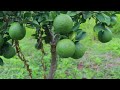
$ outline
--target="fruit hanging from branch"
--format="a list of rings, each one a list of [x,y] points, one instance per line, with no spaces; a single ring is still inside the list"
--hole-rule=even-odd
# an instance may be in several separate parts
[[[5,47],[3,51],[3,55],[5,58],[9,59],[15,56],[16,54],[15,48],[11,46],[7,47]]]
[[[111,40],[112,40],[112,33],[110,29],[109,28],[105,28],[105,29],[98,32],[98,40],[103,43],[107,43],[108,42]]]
[[[54,21],[53,24],[55,32],[61,34],[66,34],[70,32],[73,26],[73,22],[71,17],[69,15],[65,14],[61,14],[57,16]]]
[[[29,72],[29,75],[32,79],[32,71],[29,67],[28,61],[25,58],[19,46],[19,40],[25,39],[24,38],[26,34],[26,30],[24,26],[25,25],[35,29],[36,33],[32,36],[35,36],[36,41],[35,48],[38,50],[44,51],[43,42],[44,40],[46,44],[50,44],[51,46],[51,61],[50,72],[48,76],[53,79],[57,64],[57,55],[61,57],[62,58],[68,58],[70,57],[76,59],[82,58],[84,55],[86,50],[85,45],[82,44],[81,41],[86,35],[87,32],[81,29],[80,28],[81,23],[85,23],[87,19],[94,18],[96,22],[96,24],[93,31],[97,31],[98,35],[98,40],[103,43],[106,43],[112,40],[112,33],[110,29],[109,30],[109,26],[113,26],[117,23],[117,19],[115,14],[119,12],[98,11],[50,11],[2,11],[0,13],[0,55],[5,57],[5,58],[9,59],[15,56],[17,52],[19,57],[24,63],[26,66],[27,71]],[[43,70],[46,71],[46,66],[43,59],[42,58],[42,62]],[[2,59],[0,57],[0,65],[3,65]],[[11,44],[7,42],[11,42],[9,40],[15,41]],[[45,73],[44,73],[45,79],[46,77]],[[16,48],[15,50],[14,45],[14,43]],[[43,56],[45,55],[47,54],[43,54]]]
[[[64,39],[60,40],[57,44],[56,49],[58,55],[63,58],[67,58],[73,56],[73,55],[75,52],[75,46],[74,42],[69,39]]]
[[[20,40],[24,38],[26,34],[26,30],[25,29],[20,23],[16,22],[15,22],[13,23],[12,23],[9,29],[9,34],[12,39],[16,40]]]
[[[72,57],[72,58],[77,59],[82,58],[85,53],[86,49],[84,45],[83,45],[79,42],[77,42],[75,46],[75,52],[73,56]]]

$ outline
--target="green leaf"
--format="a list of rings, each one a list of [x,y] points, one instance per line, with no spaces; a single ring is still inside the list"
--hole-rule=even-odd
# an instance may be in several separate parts
[[[0,17],[3,17],[4,15],[2,11],[0,11]]]
[[[28,18],[32,17],[32,14],[30,12],[26,12],[24,15],[24,18]]]
[[[35,20],[33,20],[33,23],[37,25],[39,25],[39,23]]]
[[[32,20],[34,21],[30,22],[33,27],[35,27],[40,28],[40,27],[39,23],[35,20]]]
[[[82,17],[80,20],[80,23],[85,23],[86,21],[87,20]]]
[[[71,40],[73,40],[74,41],[76,37],[77,33],[78,32],[73,32],[69,34],[70,41]]]
[[[103,13],[98,13],[96,16],[96,17],[100,22],[105,23],[108,25],[110,25],[110,17]]]
[[[58,14],[54,11],[51,11],[49,14],[49,18],[52,22],[54,20],[57,15]]]
[[[38,21],[39,22],[43,21],[45,19],[41,16],[39,16]]]
[[[72,29],[72,31],[77,31],[78,30],[80,26],[80,22],[76,22],[78,23],[75,23]]]
[[[95,25],[93,29],[96,33],[96,30],[98,32],[104,29],[106,27],[102,25],[104,24],[99,23]]]
[[[50,19],[49,18],[49,14],[47,13],[46,13],[42,15],[42,18],[46,20]]]
[[[86,36],[86,32],[85,32],[81,30],[82,31],[79,31],[76,37],[77,42],[78,41],[81,40]]]
[[[83,12],[83,18],[85,19],[93,17],[92,16],[92,12],[88,11],[84,11],[86,12]]]
[[[4,22],[0,22],[0,27],[2,27],[3,23]]]
[[[77,12],[75,11],[69,11],[66,13],[70,16],[74,16],[77,15]]]
[[[75,32],[77,32],[77,34],[83,31],[81,30],[83,29],[79,29]]]
[[[60,39],[66,39],[69,38],[65,35],[60,35]]]

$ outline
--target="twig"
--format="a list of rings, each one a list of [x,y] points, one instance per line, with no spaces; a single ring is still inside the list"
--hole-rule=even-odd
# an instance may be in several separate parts
[[[45,75],[46,69],[46,68],[43,57],[44,57],[44,54],[42,52],[41,63],[43,68],[44,74],[44,79],[46,79],[46,73]]]
[[[41,46],[41,50],[42,54],[41,60],[40,60],[43,68],[44,74],[44,79],[46,79],[46,73],[45,75],[46,70],[46,66],[44,62],[44,58],[43,60],[45,53],[43,46],[42,37],[41,30],[38,28],[40,32],[39,31],[38,43],[38,47],[40,45]]]

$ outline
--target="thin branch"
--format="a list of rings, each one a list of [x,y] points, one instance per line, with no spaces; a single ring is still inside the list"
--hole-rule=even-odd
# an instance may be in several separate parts
[[[44,56],[44,54],[42,52],[41,63],[43,68],[44,74],[44,79],[46,79],[46,73],[45,75],[46,70],[46,66],[44,62],[44,58],[43,60]]]
[[[29,67],[29,64],[26,62],[28,62],[25,58],[22,52],[21,51],[20,47],[19,46],[19,42],[17,41],[15,41],[15,44],[16,50],[18,54],[18,56],[21,60],[22,61],[24,62],[24,66],[25,65],[30,77],[31,80],[32,78],[32,71]]]
[[[43,68],[44,74],[44,79],[46,79],[46,73],[45,75],[46,70],[46,66],[44,62],[44,58],[43,60],[45,53],[43,46],[42,37],[41,30],[39,28],[39,32],[38,43],[38,47],[40,45],[41,46],[41,50],[42,54],[41,60],[40,60]]]

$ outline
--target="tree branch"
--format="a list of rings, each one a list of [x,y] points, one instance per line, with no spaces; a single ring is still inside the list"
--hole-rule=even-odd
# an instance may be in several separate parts
[[[55,38],[56,36],[52,33],[51,28],[47,28],[49,29],[49,32],[51,36],[51,57],[52,57],[50,69],[48,77],[48,79],[53,79],[54,77],[55,72],[57,68],[57,58],[56,47],[57,39]]]
[[[45,53],[44,48],[43,48],[42,35],[41,31],[38,27],[37,29],[39,29],[39,33],[38,42],[38,47],[40,44],[42,53],[41,62],[43,68],[44,74],[44,79],[46,79],[46,73],[45,75],[46,70],[46,66],[44,62],[44,58],[43,60]]]
[[[55,72],[57,67],[57,60],[56,47],[56,42],[53,40],[51,43],[51,54],[52,58],[51,63],[50,70],[49,74],[48,79],[53,79],[54,77]]]
[[[15,41],[15,45],[17,53],[18,53],[18,57],[24,62],[24,66],[25,65],[30,77],[31,80],[32,78],[32,71],[29,67],[29,64],[26,62],[28,62],[25,58],[22,52],[21,51],[20,47],[19,46],[19,42],[17,41]]]

